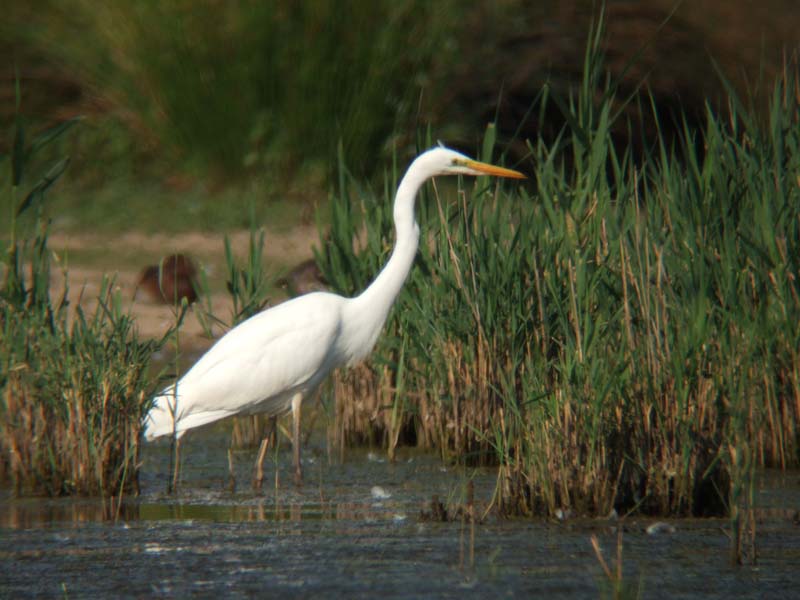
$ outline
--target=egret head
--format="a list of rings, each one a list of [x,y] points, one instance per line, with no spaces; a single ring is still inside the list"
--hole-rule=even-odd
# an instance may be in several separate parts
[[[471,175],[475,176],[484,175],[521,179],[527,178],[524,174],[517,171],[496,166],[474,160],[456,151],[443,147],[436,147],[419,156],[416,161],[423,162],[430,176],[441,175]]]

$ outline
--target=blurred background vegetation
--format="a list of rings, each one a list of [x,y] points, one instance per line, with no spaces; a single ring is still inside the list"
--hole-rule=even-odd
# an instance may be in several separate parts
[[[794,0],[614,1],[608,1],[600,35],[590,35],[602,8],[588,0],[441,2],[415,0],[271,2],[68,2],[11,0],[11,14],[1,22],[0,153],[27,156],[25,181],[5,195],[14,205],[57,157],[73,159],[45,215],[31,209],[41,227],[32,249],[44,258],[48,230],[112,232],[101,251],[107,259],[119,230],[228,230],[239,227],[291,228],[319,216],[322,241],[314,259],[332,290],[348,294],[363,288],[385,261],[394,239],[390,206],[396,179],[410,156],[439,139],[485,160],[514,164],[531,177],[510,194],[479,179],[462,195],[446,183],[425,190],[417,212],[424,232],[431,232],[371,361],[334,377],[332,419],[338,443],[435,448],[448,460],[499,466],[496,502],[505,513],[554,513],[563,507],[603,516],[614,510],[679,515],[730,515],[736,561],[754,535],[753,496],[756,467],[794,467],[800,462],[799,243],[800,101],[796,56],[800,18]],[[227,267],[238,314],[261,306],[262,272],[263,237],[251,230],[248,260],[241,269],[226,243]],[[6,308],[15,317],[43,297],[41,319],[59,315],[48,294],[28,290],[20,276],[28,247],[11,235]],[[149,396],[145,379],[112,381],[131,419],[131,441]],[[95,352],[97,373],[128,373],[94,350],[105,329],[126,333],[127,322],[108,310],[83,355]],[[3,364],[21,364],[31,339],[41,339],[42,321],[35,312],[22,326]],[[57,480],[49,493],[70,493],[115,481],[132,482],[127,470],[103,468],[84,484]],[[37,143],[35,133],[80,114],[82,123],[47,144]],[[76,387],[10,373],[6,383],[46,390]],[[41,343],[43,368],[58,375],[49,345]],[[20,141],[20,109],[34,154]],[[137,445],[129,444],[123,465],[137,464]],[[134,346],[143,365],[155,346]],[[40,260],[39,278],[49,282],[49,263]],[[83,429],[104,433],[103,418]]]
[[[565,119],[552,101],[547,112],[530,111],[541,90],[565,98],[581,79],[589,22],[601,9],[592,0],[525,2],[518,0],[465,2],[412,0],[272,2],[240,1],[91,2],[87,0],[9,0],[0,35],[0,152],[8,153],[15,110],[14,80],[21,80],[22,110],[32,131],[79,114],[86,118],[65,142],[73,161],[53,210],[62,228],[150,229],[225,229],[247,225],[248,210],[230,210],[231,202],[255,206],[258,223],[280,227],[311,219],[314,204],[325,200],[339,145],[355,174],[370,176],[395,154],[402,161],[414,153],[418,130],[430,126],[431,136],[475,154],[488,122],[497,122],[499,139],[515,162],[525,159],[525,139],[556,136]],[[706,102],[720,103],[725,93],[717,69],[756,105],[767,96],[787,54],[797,47],[800,19],[793,0],[697,0],[676,4],[672,0],[612,1],[607,2],[607,31],[602,44],[605,66],[618,86],[617,97],[623,99],[640,87],[649,89],[660,118],[640,118],[632,137],[625,119],[618,119],[617,139],[635,146],[647,145],[657,128],[668,136],[682,111],[691,124],[702,122]],[[624,109],[640,113],[636,102]]]

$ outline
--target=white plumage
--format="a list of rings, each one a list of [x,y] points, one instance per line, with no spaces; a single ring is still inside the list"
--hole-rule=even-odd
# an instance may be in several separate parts
[[[356,298],[346,298],[326,292],[314,292],[288,301],[259,313],[229,331],[177,382],[177,395],[172,385],[165,389],[156,398],[145,419],[145,435],[148,440],[166,435],[175,435],[179,438],[188,430],[234,415],[262,413],[274,416],[293,410],[295,424],[293,436],[296,480],[301,478],[299,447],[299,415],[302,399],[311,395],[328,373],[336,367],[357,362],[367,356],[373,347],[414,260],[418,245],[419,230],[414,217],[414,202],[420,186],[432,176],[454,174],[480,175],[485,174],[523,179],[522,173],[478,162],[451,150],[440,147],[424,152],[412,163],[398,188],[394,205],[396,244],[389,262],[368,288]]]
[[[178,381],[174,431],[179,437],[188,430],[232,415],[262,413],[277,415],[289,409],[294,393],[311,393],[328,371],[343,362],[344,350],[339,342],[341,331],[341,312],[346,299],[329,293],[316,292],[279,305],[256,315],[229,331]],[[147,418],[145,434],[148,440],[173,433],[173,412],[169,406],[175,402],[173,386],[169,386],[159,395]],[[283,348],[295,348],[298,352],[285,352]]]

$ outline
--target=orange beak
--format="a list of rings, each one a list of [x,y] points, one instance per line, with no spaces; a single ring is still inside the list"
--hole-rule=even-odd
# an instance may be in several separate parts
[[[519,179],[525,179],[526,177],[523,173],[513,170],[473,160],[468,160],[463,164],[467,167],[488,175],[500,177]]]

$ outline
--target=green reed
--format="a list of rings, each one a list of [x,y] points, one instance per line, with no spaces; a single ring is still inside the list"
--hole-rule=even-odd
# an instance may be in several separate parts
[[[605,515],[613,508],[663,514],[734,514],[752,498],[752,470],[758,465],[797,465],[800,406],[800,282],[800,178],[800,102],[796,72],[789,69],[776,86],[769,114],[764,121],[745,111],[733,94],[726,112],[709,111],[703,132],[687,128],[675,144],[658,143],[637,160],[611,143],[613,90],[594,74],[572,98],[556,100],[569,124],[554,143],[530,141],[531,161],[523,166],[532,182],[511,193],[506,183],[480,180],[452,188],[444,180],[428,187],[417,202],[423,236],[418,260],[370,364],[337,376],[337,429],[343,441],[378,440],[390,448],[402,442],[437,448],[449,460],[499,464],[498,502],[504,512],[554,512],[558,507]],[[392,246],[391,201],[397,174],[388,175],[382,197],[361,189],[341,165],[339,187],[331,200],[331,241],[318,258],[328,281],[345,294],[364,288],[385,261]],[[481,157],[490,160],[493,134],[490,129]],[[607,98],[597,106],[590,101],[598,95]]]
[[[2,179],[10,184],[2,193],[3,208],[11,213],[9,241],[2,260],[3,277],[0,299],[0,479],[10,481],[17,493],[121,495],[137,485],[139,426],[150,402],[152,377],[146,374],[152,355],[164,342],[142,342],[137,338],[130,315],[124,313],[112,279],[104,279],[94,311],[86,312],[81,306],[69,307],[66,290],[52,290],[50,279],[53,259],[58,258],[48,247],[48,221],[44,209],[46,193],[67,166],[67,158],[46,167],[40,175],[28,168],[41,148],[64,133],[75,121],[56,125],[27,141],[24,122],[18,115],[7,177]],[[36,175],[33,185],[26,180]]]

